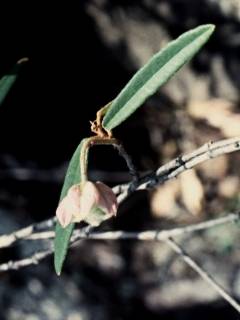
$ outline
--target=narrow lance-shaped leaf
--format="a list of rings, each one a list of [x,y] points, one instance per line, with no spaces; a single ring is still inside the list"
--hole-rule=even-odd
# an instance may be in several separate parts
[[[54,250],[54,263],[56,274],[60,275],[64,261],[66,257],[69,244],[72,233],[74,229],[75,223],[70,223],[65,229],[57,222],[55,231]],[[80,157],[81,151],[86,139],[83,139],[74,153],[70,162],[65,178],[60,198],[60,202],[65,196],[72,185],[77,184],[81,182],[80,161]]]
[[[159,87],[164,84],[187,62],[191,59],[206,42],[214,31],[215,26],[210,24],[208,25],[202,25],[183,34],[158,53],[152,57],[148,63],[136,73],[133,77],[112,103],[103,119],[103,126],[109,130],[113,129],[125,120],[139,107],[140,107],[147,98],[156,92]]]
[[[12,86],[16,80],[21,67],[23,64],[24,63],[28,61],[28,59],[26,58],[22,58],[24,59],[19,60],[13,68],[7,75],[3,76],[0,80],[0,106],[6,97]]]

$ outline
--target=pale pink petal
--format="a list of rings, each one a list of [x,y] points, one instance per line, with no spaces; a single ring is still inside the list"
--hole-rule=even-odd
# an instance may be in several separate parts
[[[94,183],[87,181],[84,185],[82,191],[80,205],[80,211],[82,216],[84,217],[88,215],[94,206],[96,206],[98,201],[99,201],[99,194],[97,189]]]
[[[78,184],[71,187],[68,192],[66,197],[61,201],[57,209],[56,214],[59,221],[62,226],[65,227],[72,222],[88,221],[89,219],[97,225],[99,225],[101,221],[105,220],[116,214],[117,210],[117,201],[116,197],[111,188],[100,182],[93,183],[93,182],[88,181],[83,184]],[[98,208],[101,209],[104,213],[102,217],[98,217],[99,213],[93,211]]]
[[[71,223],[73,215],[72,214],[71,210],[69,210],[69,206],[68,202],[69,202],[67,197],[65,197],[60,203],[56,211],[56,215],[59,222],[63,228],[64,228]]]
[[[104,184],[100,182],[96,182],[96,186],[99,192],[99,196],[100,194],[98,205],[103,209],[109,214],[112,215],[116,215],[117,211],[117,201],[116,197],[111,188]]]
[[[79,185],[73,185],[68,191],[67,195],[60,203],[57,209],[56,214],[60,223],[63,227],[66,227],[69,223],[73,222],[73,218],[79,214],[80,208],[80,196],[81,194]]]
[[[81,188],[80,184],[75,184],[77,185],[73,185],[68,191],[67,196],[72,199],[73,203],[75,203],[76,206],[80,207],[80,202],[81,192]]]

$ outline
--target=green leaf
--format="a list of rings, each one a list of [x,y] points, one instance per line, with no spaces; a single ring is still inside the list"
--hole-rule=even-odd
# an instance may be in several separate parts
[[[158,88],[169,80],[184,64],[190,60],[207,41],[213,32],[215,27],[216,26],[210,24],[208,25],[202,25],[183,34],[174,41],[170,42],[166,47],[151,58],[149,62],[138,71],[111,104],[103,119],[103,125],[106,129],[111,130],[128,118],[137,108],[141,106],[148,97],[155,93]]]
[[[66,228],[63,228],[57,221],[55,230],[54,251],[54,264],[57,275],[60,275],[67,253],[71,236],[74,229],[75,223],[73,223],[69,224]]]
[[[65,228],[63,228],[57,221],[55,230],[54,251],[54,263],[56,274],[60,275],[62,268],[64,262],[66,257],[69,244],[72,233],[74,229],[75,223],[72,223]],[[69,189],[72,185],[77,184],[81,182],[80,161],[80,157],[81,151],[86,139],[83,139],[77,148],[73,155],[68,168],[60,197],[60,201],[66,196]]]
[[[17,62],[17,63],[9,73],[1,78],[0,81],[0,105],[1,105],[6,97],[12,86],[16,80],[19,73],[20,69],[24,63],[28,61],[27,57],[22,59]]]

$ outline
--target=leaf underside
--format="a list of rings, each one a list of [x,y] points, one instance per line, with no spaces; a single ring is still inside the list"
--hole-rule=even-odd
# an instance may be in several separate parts
[[[62,268],[64,262],[66,257],[69,244],[72,233],[74,229],[75,223],[71,223],[64,229],[57,220],[55,231],[54,250],[54,263],[56,274],[60,275]],[[73,155],[68,168],[65,178],[60,197],[60,201],[66,196],[69,189],[72,185],[77,184],[81,182],[80,163],[80,155],[85,139],[83,139],[77,148]]]
[[[138,71],[119,94],[112,103],[103,119],[103,124],[104,128],[111,130],[120,124],[130,116],[137,108],[141,106],[146,99],[157,91],[157,89],[168,81],[184,64],[190,60],[207,41],[215,29],[214,25],[209,24],[207,25],[202,25],[183,34],[174,41],[170,42],[166,47],[152,57],[149,62]]]

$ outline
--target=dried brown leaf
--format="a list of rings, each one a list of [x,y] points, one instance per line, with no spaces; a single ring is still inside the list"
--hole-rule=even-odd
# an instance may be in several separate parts
[[[220,195],[227,198],[231,198],[239,192],[239,178],[235,176],[229,176],[219,182],[218,190]]]
[[[195,170],[189,170],[185,172],[180,176],[181,198],[183,203],[189,212],[193,214],[193,215],[197,215],[201,212],[202,208],[202,205],[204,197],[204,191],[203,186],[200,180],[197,175]]]
[[[226,137],[232,137],[240,135],[240,114],[233,111],[234,105],[230,102],[226,100],[220,99],[212,99],[207,101],[191,101],[188,106],[188,110],[191,116],[197,119],[203,119],[207,121],[210,125],[221,130],[222,134]]]
[[[225,155],[222,156],[217,158],[215,158],[209,161],[203,162],[203,163],[199,165],[199,169],[203,174],[205,178],[216,179],[223,179],[225,175],[226,176],[229,166],[229,157]]]
[[[179,194],[179,184],[178,180],[172,180],[174,181],[170,181],[164,185],[155,190],[152,196],[151,203],[151,209],[154,215],[158,217],[162,217],[173,218],[176,216],[178,210],[176,210],[176,201]]]

